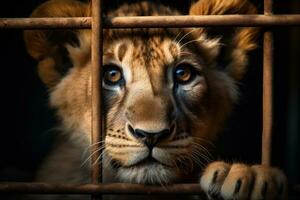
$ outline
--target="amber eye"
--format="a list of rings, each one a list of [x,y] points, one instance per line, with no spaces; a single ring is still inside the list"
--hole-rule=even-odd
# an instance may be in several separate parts
[[[193,67],[189,64],[183,63],[177,66],[174,71],[174,78],[175,82],[182,84],[188,83],[190,81],[194,78],[195,74]]]
[[[123,79],[122,71],[121,70],[118,66],[112,65],[108,65],[104,66],[104,74],[103,78],[105,83],[109,85],[113,85],[120,84],[120,83]]]

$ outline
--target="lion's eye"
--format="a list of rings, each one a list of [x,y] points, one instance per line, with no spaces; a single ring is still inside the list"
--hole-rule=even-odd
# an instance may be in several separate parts
[[[192,80],[195,76],[195,72],[193,67],[189,64],[183,63],[176,66],[176,67],[174,71],[174,81],[180,84],[185,84]]]
[[[120,83],[123,79],[122,71],[121,70],[118,66],[112,65],[107,65],[105,66],[104,67],[104,74],[103,78],[105,83],[109,85],[115,85]]]

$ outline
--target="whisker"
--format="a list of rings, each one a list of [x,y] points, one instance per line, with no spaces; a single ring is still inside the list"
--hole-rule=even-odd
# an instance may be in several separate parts
[[[203,156],[205,158],[206,158],[207,161],[211,161],[213,158],[212,154],[203,146],[197,143],[193,142],[192,141],[192,145],[196,146],[196,148],[197,152]],[[201,152],[199,151],[200,149],[201,151]],[[206,153],[208,155],[205,155]],[[205,154],[203,154],[204,152]]]
[[[181,30],[172,41],[172,43],[175,42],[178,37],[182,32]]]
[[[97,142],[89,145],[89,146],[84,149],[86,150],[84,150],[82,155],[85,156],[85,155],[89,149],[96,145],[101,144],[102,142],[102,144],[105,143],[105,140],[103,140],[98,142]],[[101,147],[102,145],[99,146]]]
[[[200,153],[202,152],[194,151],[200,158],[208,163],[211,162],[211,159],[204,154]]]
[[[180,50],[181,49],[185,46],[191,43],[196,42],[201,40],[197,39],[194,39],[196,40],[191,40],[187,42],[180,46]]]
[[[211,156],[212,158],[212,156],[209,151],[205,148],[206,147],[198,143],[192,141],[191,143],[197,147],[198,148],[202,150],[206,153],[210,155],[208,156]]]
[[[177,43],[180,47],[180,43],[183,39],[196,30],[198,29],[193,28],[192,30],[187,33],[182,37],[181,38]]]
[[[202,142],[206,142],[204,143],[211,145],[211,147],[216,148],[215,143],[214,145],[211,141],[203,139],[203,138],[198,137],[190,136],[193,140],[198,140]]]
[[[92,162],[92,166],[98,163],[99,161],[103,156],[103,155],[106,151],[105,149],[98,157],[94,162],[93,164]],[[105,167],[107,167],[106,165]]]
[[[190,52],[184,51],[181,51],[180,53],[181,57],[183,55],[194,55]]]
[[[96,151],[92,152],[88,158],[84,160],[84,161],[81,165],[82,168],[88,160],[91,159],[92,156],[98,152],[106,148],[104,147],[106,146],[104,146],[100,148],[95,150]]]
[[[178,156],[178,161],[181,163],[185,163],[185,161],[187,158],[187,156],[181,155]],[[178,167],[179,172],[180,170],[184,170],[184,173],[187,174],[188,174],[188,173],[185,168],[182,168]]]
[[[205,158],[204,158],[202,154],[199,154],[195,152],[193,152],[193,156],[194,154],[197,158],[197,161],[200,162],[200,166],[202,166],[202,167],[207,165],[207,164],[211,162],[207,159]]]
[[[113,159],[112,157],[109,157],[108,160],[105,161],[104,166],[105,167],[109,167],[109,165]]]
[[[204,167],[207,165],[204,163],[199,159],[198,160],[198,155],[193,152],[191,155],[191,158],[193,158],[194,162],[198,165],[203,168]]]

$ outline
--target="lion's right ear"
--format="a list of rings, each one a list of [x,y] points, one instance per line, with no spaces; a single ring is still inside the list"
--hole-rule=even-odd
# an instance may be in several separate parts
[[[24,31],[24,37],[28,53],[39,62],[38,65],[38,69],[39,75],[43,82],[49,87],[54,86],[69,69],[74,64],[71,58],[70,51],[73,47],[80,48],[80,37],[85,31],[65,29],[63,30],[28,30]],[[42,4],[33,11],[30,17],[84,17],[89,15],[89,8],[88,4],[73,0],[51,0]]]

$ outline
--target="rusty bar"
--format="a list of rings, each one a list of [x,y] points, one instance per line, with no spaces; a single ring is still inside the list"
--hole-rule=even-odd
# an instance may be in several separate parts
[[[273,33],[269,31],[264,32],[263,63],[263,113],[262,111],[263,116],[263,120],[262,141],[262,164],[269,165],[271,164],[272,140],[272,130],[273,110],[272,94],[273,86],[272,88],[273,68]],[[272,0],[264,0],[264,14],[267,16],[272,15]]]
[[[92,157],[91,161],[92,169],[91,177],[92,179],[92,183],[96,183],[101,182],[102,176],[102,160],[100,159],[101,151],[99,151],[100,145],[102,143],[98,143],[102,140],[102,134],[101,101],[101,89],[100,89],[102,80],[102,76],[100,76],[101,72],[102,56],[101,52],[102,48],[102,32],[101,13],[101,9],[100,0],[93,0],[92,3],[92,38],[91,36],[92,62],[91,74],[92,80],[92,93],[91,97],[92,107],[92,113],[91,118],[92,124],[91,128],[92,128],[91,132],[92,140]]]
[[[255,26],[259,27],[266,26],[300,26],[300,15],[274,15],[270,16],[266,15],[210,15],[206,16],[137,16],[108,18],[104,19],[103,26],[105,28],[135,28],[166,27],[189,27],[212,26]],[[39,29],[62,28],[91,28],[91,17],[77,17],[75,18],[4,18],[0,19],[0,29],[16,28],[17,29]]]
[[[264,0],[264,15],[272,15],[273,13],[273,0]]]
[[[205,15],[201,16],[154,16],[148,17],[144,16],[134,17],[133,16],[127,17],[117,17],[109,19],[105,19],[106,27],[113,28],[131,28],[136,27],[140,28],[143,27],[147,28],[156,27],[189,27],[212,26],[283,26],[300,25],[300,15],[279,15],[275,16],[255,15]]]
[[[91,4],[92,16],[92,37],[91,41],[92,59],[92,67],[91,71],[92,75],[92,93],[91,97],[92,107],[91,123],[92,131],[91,130],[92,138],[92,148],[91,171],[91,175],[92,183],[96,184],[102,181],[102,160],[101,156],[102,152],[101,144],[102,138],[102,111],[101,107],[102,101],[102,75],[102,42],[103,38],[102,31],[102,13],[101,0],[92,0]],[[101,196],[92,195],[91,198],[93,200],[98,200],[102,199]]]
[[[0,18],[0,29],[12,29],[10,28],[19,29],[44,29],[63,28],[76,28],[80,29],[89,28],[91,27],[91,18],[89,17],[67,17],[63,18]]]
[[[136,184],[113,183],[111,184],[94,184],[76,185],[60,184],[38,183],[0,183],[0,193],[3,194],[92,194],[96,195],[103,194],[203,194],[199,184],[179,184],[168,186],[160,187],[162,186],[155,186]]]
[[[263,120],[262,143],[262,164],[269,165],[270,165],[271,161],[272,144],[272,113],[273,115],[272,108],[272,74],[273,68],[272,70],[273,62],[273,36],[272,32],[269,32],[269,31],[264,33],[264,54],[263,81]]]
[[[85,184],[81,185],[59,184],[44,183],[20,182],[10,182],[6,183],[0,183],[0,194],[92,194],[96,195],[103,194],[147,194],[151,195],[156,194],[187,194],[202,195],[204,194],[199,184],[176,184],[168,186],[160,187],[162,186],[155,186],[135,184],[114,183],[110,184]],[[295,185],[289,188],[290,194],[296,195],[300,195],[300,185]]]

